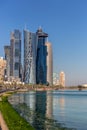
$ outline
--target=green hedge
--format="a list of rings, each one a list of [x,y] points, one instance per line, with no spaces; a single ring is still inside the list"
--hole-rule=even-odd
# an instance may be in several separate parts
[[[20,116],[12,107],[9,102],[8,103],[7,97],[2,97],[2,101],[0,101],[0,111],[1,111],[4,118],[9,129],[10,130],[34,130],[34,128],[33,127],[28,124],[30,123],[26,123],[28,122]]]

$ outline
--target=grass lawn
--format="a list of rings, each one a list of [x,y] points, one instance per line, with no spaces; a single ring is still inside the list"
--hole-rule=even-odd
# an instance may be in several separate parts
[[[9,130],[34,130],[34,128],[33,127],[28,124],[30,123],[26,123],[28,122],[24,119],[15,111],[7,100],[7,98],[5,95],[3,98],[2,96],[2,101],[0,101],[0,110],[3,116],[5,121],[6,121],[7,127],[8,125]]]

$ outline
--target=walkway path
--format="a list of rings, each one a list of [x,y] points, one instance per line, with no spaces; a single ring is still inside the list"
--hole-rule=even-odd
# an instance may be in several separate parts
[[[1,127],[0,130],[9,130],[3,118],[3,116],[1,112],[0,113],[0,123]]]

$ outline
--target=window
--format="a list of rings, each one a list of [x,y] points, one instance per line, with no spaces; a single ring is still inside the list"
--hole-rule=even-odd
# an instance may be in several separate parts
[[[15,70],[18,70],[19,68],[19,63],[15,63]]]

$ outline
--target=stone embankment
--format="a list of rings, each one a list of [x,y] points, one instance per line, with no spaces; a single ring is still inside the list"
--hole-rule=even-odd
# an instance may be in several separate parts
[[[0,130],[9,130],[3,117],[2,113],[0,111]]]

